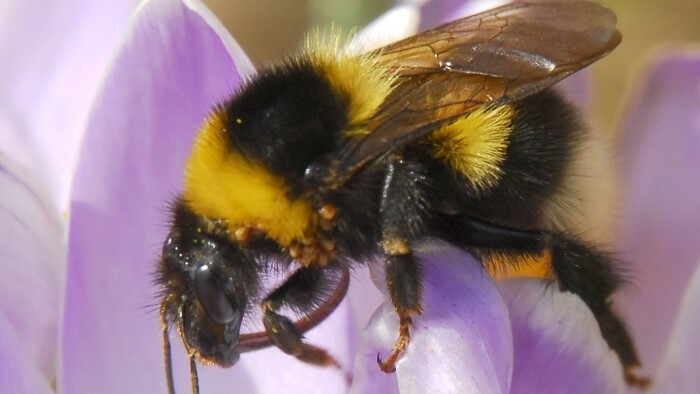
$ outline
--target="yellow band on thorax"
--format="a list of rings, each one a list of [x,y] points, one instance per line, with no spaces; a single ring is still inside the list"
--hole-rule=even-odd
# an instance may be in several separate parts
[[[195,213],[212,218],[224,219],[232,231],[243,226],[261,229],[270,237],[283,246],[287,246],[294,240],[313,234],[317,224],[317,216],[308,202],[304,200],[290,200],[284,179],[273,174],[261,164],[243,157],[227,140],[226,115],[220,110],[210,116],[201,129],[186,167],[184,191],[183,195],[186,202]]]

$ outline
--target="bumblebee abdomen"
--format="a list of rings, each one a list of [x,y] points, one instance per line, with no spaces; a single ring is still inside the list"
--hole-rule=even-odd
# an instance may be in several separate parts
[[[552,90],[547,90],[512,104],[512,109],[505,118],[509,120],[509,127],[504,127],[500,134],[504,146],[491,144],[492,150],[486,153],[491,156],[498,155],[504,149],[503,157],[493,161],[497,166],[493,171],[491,178],[494,182],[484,191],[474,187],[473,183],[467,179],[461,187],[465,197],[460,208],[469,214],[499,224],[521,228],[547,228],[547,213],[552,199],[560,199],[562,195],[576,194],[576,190],[566,190],[570,187],[565,180],[567,171],[574,163],[576,149],[582,142],[584,135],[583,126],[574,109],[562,98]]]

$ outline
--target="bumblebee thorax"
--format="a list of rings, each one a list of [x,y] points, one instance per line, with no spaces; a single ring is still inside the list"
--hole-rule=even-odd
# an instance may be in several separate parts
[[[317,223],[317,216],[309,201],[303,198],[291,198],[289,191],[289,186],[283,177],[273,173],[261,163],[245,157],[237,151],[228,148],[226,118],[225,112],[217,111],[210,116],[201,130],[187,164],[183,197],[190,208],[199,215],[214,218],[220,218],[228,224],[230,230],[234,231],[241,227],[249,227],[260,230],[283,246],[287,246],[294,240],[308,236],[316,231]]]

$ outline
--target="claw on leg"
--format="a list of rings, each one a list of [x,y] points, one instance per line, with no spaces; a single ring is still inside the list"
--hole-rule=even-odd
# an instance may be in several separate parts
[[[377,362],[381,371],[388,374],[390,373],[394,373],[396,369],[396,363],[403,354],[409,342],[410,334],[410,329],[412,326],[412,320],[410,316],[402,316],[400,319],[399,336],[389,356],[383,361],[378,353],[377,356]]]
[[[626,383],[630,386],[636,387],[643,390],[648,388],[651,383],[651,379],[645,376],[638,375],[637,366],[627,366],[624,372],[624,376]]]

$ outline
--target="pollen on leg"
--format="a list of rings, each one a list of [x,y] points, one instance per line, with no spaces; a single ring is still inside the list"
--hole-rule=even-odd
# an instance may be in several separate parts
[[[240,242],[244,242],[248,240],[251,232],[249,227],[243,226],[245,227],[239,227],[234,230],[234,236],[236,240]]]
[[[291,257],[297,259],[301,257],[303,251],[302,247],[298,244],[294,244],[289,247],[289,253]]]
[[[390,238],[382,241],[382,246],[385,254],[389,256],[396,256],[409,254],[411,250],[406,241],[402,239],[398,238]]]
[[[335,205],[329,203],[325,203],[319,210],[320,217],[327,220],[333,220],[335,217],[337,213],[337,209]]]

